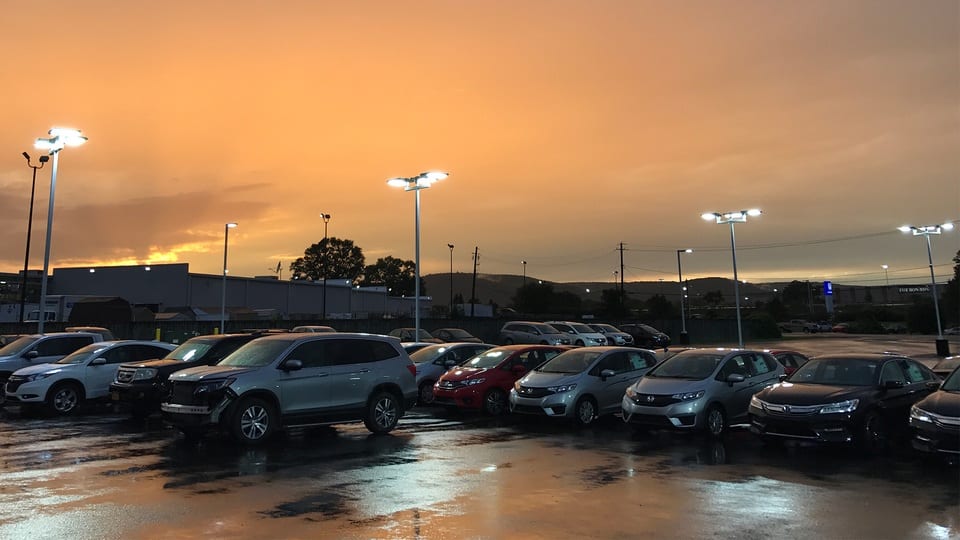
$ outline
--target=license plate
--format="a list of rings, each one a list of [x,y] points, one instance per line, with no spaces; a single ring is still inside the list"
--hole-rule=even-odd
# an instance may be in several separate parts
[[[115,391],[112,391],[111,394],[111,399],[114,401],[118,401],[120,400],[120,396],[119,392]]]

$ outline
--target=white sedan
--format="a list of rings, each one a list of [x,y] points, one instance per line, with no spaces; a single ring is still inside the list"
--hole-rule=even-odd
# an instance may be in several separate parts
[[[161,358],[174,349],[174,345],[162,342],[125,340],[96,343],[83,347],[54,363],[45,363],[19,369],[9,377],[5,390],[7,402],[26,406],[45,405],[55,414],[68,414],[74,412],[78,406],[86,400],[103,399],[109,395],[109,387],[122,363],[142,361]]]

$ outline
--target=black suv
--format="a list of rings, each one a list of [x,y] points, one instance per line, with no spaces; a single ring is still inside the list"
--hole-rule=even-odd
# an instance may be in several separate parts
[[[169,395],[168,379],[171,374],[177,371],[197,366],[216,364],[238,348],[256,338],[266,334],[261,332],[208,335],[191,338],[161,359],[142,362],[122,364],[119,368],[114,382],[110,385],[111,401],[130,406],[132,414],[138,418],[159,410],[159,404]]]
[[[617,325],[620,330],[629,334],[634,338],[634,345],[638,347],[651,349],[664,348],[671,344],[671,338],[666,334],[646,324],[628,323]]]

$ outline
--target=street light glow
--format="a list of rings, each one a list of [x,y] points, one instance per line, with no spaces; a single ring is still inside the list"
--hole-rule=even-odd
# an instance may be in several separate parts
[[[714,220],[718,224],[730,224],[730,233],[734,280],[734,293],[736,305],[736,316],[738,335],[738,343],[740,348],[743,348],[742,326],[740,310],[739,281],[737,273],[736,248],[734,225],[736,223],[746,223],[748,216],[758,216],[762,214],[762,210],[754,209],[735,211],[724,213],[710,212],[704,213],[700,216],[705,220],[709,221]]]
[[[924,236],[926,243],[928,258],[928,263],[931,279],[931,291],[934,305],[938,335],[938,343],[944,339],[942,329],[934,269],[931,240],[930,235],[940,235],[944,230],[948,231],[953,229],[953,222],[946,222],[939,225],[916,226],[904,225],[897,228],[904,233],[912,233],[913,236]],[[884,268],[886,273],[886,264]]]

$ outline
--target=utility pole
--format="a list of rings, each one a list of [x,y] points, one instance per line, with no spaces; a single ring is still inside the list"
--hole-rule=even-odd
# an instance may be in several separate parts
[[[625,307],[624,277],[624,262],[623,257],[624,247],[624,243],[620,242],[618,250],[620,253],[620,270],[619,274],[620,278],[619,289],[619,300],[621,304],[621,308]]]
[[[477,271],[477,267],[479,260],[478,246],[475,246],[475,251],[473,255],[474,264],[473,271],[472,281],[471,298],[471,307],[470,318],[474,317],[474,305],[476,301],[476,287]]]

